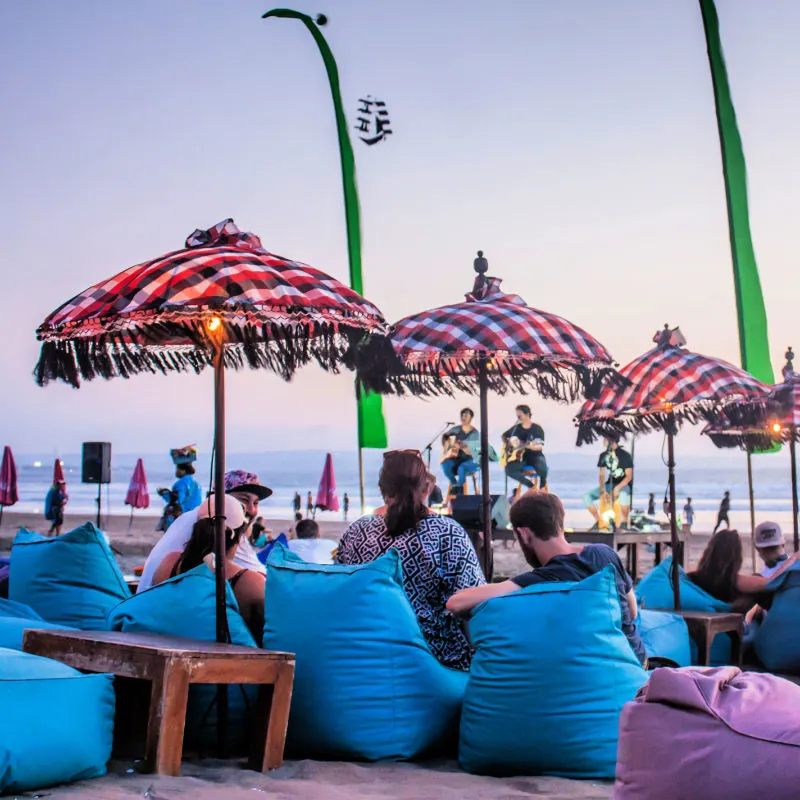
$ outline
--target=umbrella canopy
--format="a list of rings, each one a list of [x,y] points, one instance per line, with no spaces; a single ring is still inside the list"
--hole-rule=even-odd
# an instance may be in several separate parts
[[[620,369],[620,375],[627,380],[625,384],[610,384],[603,389],[597,398],[586,401],[578,416],[578,444],[590,443],[605,433],[647,432],[679,428],[683,422],[695,423],[704,419],[712,423],[723,410],[736,425],[758,424],[766,405],[769,388],[741,369],[722,360],[687,351],[680,329],[670,330],[666,327],[654,336],[655,347]]]
[[[336,483],[332,456],[329,452],[326,456],[324,466],[319,485],[315,503],[316,508],[326,511],[338,511],[340,507],[338,496],[336,492]]]
[[[17,469],[12,451],[9,446],[4,446],[2,462],[0,466],[0,521],[2,518],[2,511],[4,507],[12,506],[18,502]]]
[[[142,458],[139,458],[136,463],[134,471],[125,498],[125,504],[129,505],[133,509],[145,509],[149,507],[150,503],[150,498],[145,470]]]
[[[36,332],[42,346],[34,377],[41,386],[58,379],[77,387],[82,379],[124,377],[143,372],[199,371],[214,366],[215,420],[215,493],[224,494],[225,449],[224,376],[227,367],[269,368],[288,380],[298,367],[314,360],[330,372],[354,362],[357,348],[365,347],[364,363],[369,363],[368,349],[374,345],[379,351],[388,327],[377,308],[336,279],[312,267],[267,252],[256,235],[241,232],[229,218],[210,229],[197,230],[188,237],[184,248],[128,269],[81,292],[51,313]],[[217,640],[227,640],[224,570],[216,570]],[[216,517],[216,561],[224,563],[225,517]]]
[[[587,332],[562,317],[527,306],[521,297],[501,292],[501,279],[487,276],[488,263],[480,250],[473,266],[477,275],[472,292],[466,295],[466,302],[431,309],[402,319],[393,326],[391,340],[395,358],[391,367],[375,376],[366,368],[359,373],[373,390],[386,393],[425,395],[452,394],[457,391],[480,394],[480,413],[483,536],[484,540],[483,567],[488,579],[491,575],[491,531],[487,394],[490,388],[499,393],[536,391],[540,396],[565,402],[595,394],[606,381],[617,376],[612,357],[605,347]]]
[[[54,463],[53,478],[53,483],[55,484],[60,482],[65,483],[65,478],[63,469],[63,465],[60,459],[56,458]]]
[[[674,436],[681,424],[705,419],[712,421],[724,412],[736,424],[744,425],[758,420],[766,405],[769,388],[742,370],[724,361],[693,353],[685,348],[686,341],[678,328],[671,330],[666,326],[654,336],[655,347],[622,368],[619,373],[628,381],[627,385],[615,385],[604,388],[598,397],[587,401],[576,418],[579,445],[591,442],[605,434],[618,436],[630,431],[643,432],[662,430],[667,434],[671,544],[673,555],[673,570],[672,574],[675,608],[680,609],[679,566],[680,542],[678,538],[674,467]]]

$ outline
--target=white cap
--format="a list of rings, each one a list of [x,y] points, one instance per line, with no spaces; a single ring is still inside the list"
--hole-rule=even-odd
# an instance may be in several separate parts
[[[241,527],[246,521],[245,513],[241,504],[236,498],[230,495],[224,495],[224,513],[226,520],[226,527],[235,530]],[[212,493],[208,498],[204,499],[198,509],[198,520],[214,516],[215,512],[215,494]]]
[[[756,548],[766,548],[785,544],[783,534],[779,525],[774,522],[765,521],[756,526],[754,533],[754,543]]]

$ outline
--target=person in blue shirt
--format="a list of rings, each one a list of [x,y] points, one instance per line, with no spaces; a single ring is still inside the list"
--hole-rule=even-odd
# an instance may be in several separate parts
[[[636,622],[638,611],[632,580],[615,551],[606,544],[570,544],[564,536],[564,508],[559,498],[551,493],[528,491],[510,507],[510,520],[526,560],[533,569],[510,580],[463,589],[451,596],[447,602],[447,609],[455,613],[463,613],[492,598],[510,593],[540,582],[580,581],[610,565],[614,568],[621,613],[621,626],[633,651],[642,664],[646,659],[645,649]]]
[[[202,493],[200,485],[194,478],[195,470],[194,466],[190,463],[176,465],[176,475],[177,479],[172,488],[183,513],[194,510],[202,503]]]

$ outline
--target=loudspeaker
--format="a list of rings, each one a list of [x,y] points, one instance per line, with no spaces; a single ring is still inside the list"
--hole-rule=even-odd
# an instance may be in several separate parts
[[[452,518],[468,530],[482,530],[482,495],[472,495],[459,495],[453,498],[451,509]],[[504,528],[508,526],[509,501],[504,495],[492,494],[490,497],[493,528]]]
[[[82,482],[93,484],[111,484],[111,442],[84,442],[83,446],[82,461]]]

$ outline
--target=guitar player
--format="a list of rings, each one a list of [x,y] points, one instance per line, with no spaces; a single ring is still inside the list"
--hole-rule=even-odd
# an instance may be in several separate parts
[[[618,503],[621,517],[621,526],[624,530],[628,525],[631,503],[631,490],[630,486],[633,476],[633,461],[631,455],[620,445],[618,437],[608,433],[604,438],[605,448],[598,459],[598,486],[584,494],[584,503],[594,519],[594,524],[590,530],[600,529],[600,511],[597,504],[603,499],[612,507]]]
[[[535,469],[539,477],[540,484],[539,488],[543,490],[547,488],[548,467],[543,450],[545,434],[543,428],[532,420],[532,412],[530,406],[524,404],[516,406],[517,424],[508,429],[502,436],[507,459],[505,470],[509,478],[529,488],[534,488],[534,483],[525,472],[526,467]]]

